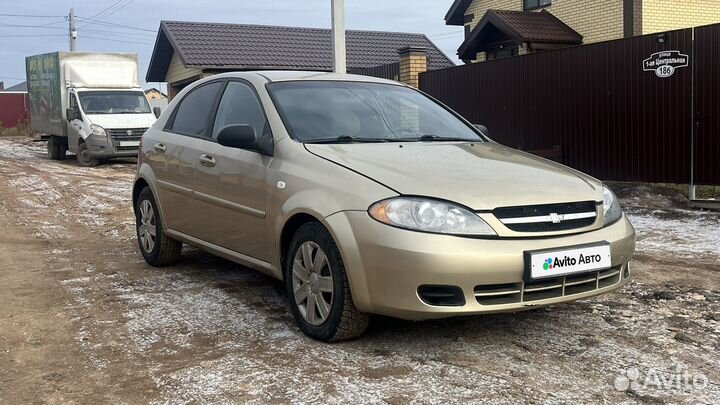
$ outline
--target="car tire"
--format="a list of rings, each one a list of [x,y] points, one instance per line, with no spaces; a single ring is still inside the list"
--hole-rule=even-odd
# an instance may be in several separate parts
[[[83,141],[78,145],[77,156],[77,160],[80,165],[84,167],[95,167],[100,164],[100,160],[96,158],[92,158],[89,154],[88,146]]]
[[[336,342],[351,339],[359,336],[366,330],[369,323],[370,315],[359,311],[354,304],[344,264],[336,244],[327,229],[319,223],[308,223],[299,228],[293,237],[286,256],[284,273],[289,303],[296,321],[303,333],[312,338],[326,342]],[[333,291],[328,291],[331,285]]]
[[[152,266],[159,267],[171,265],[177,262],[181,255],[182,243],[168,237],[164,232],[156,201],[150,187],[145,187],[140,193],[135,205],[136,223],[136,231],[139,248],[146,262]]]
[[[50,160],[61,160],[65,158],[66,145],[58,140],[56,136],[51,136],[47,143],[47,148],[48,156]]]

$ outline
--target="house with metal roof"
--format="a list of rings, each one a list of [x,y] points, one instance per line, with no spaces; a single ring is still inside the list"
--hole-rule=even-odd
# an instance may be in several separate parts
[[[507,56],[514,56],[519,54],[521,46],[525,52],[535,52],[545,50],[555,49],[572,45],[579,45],[583,43],[583,36],[546,10],[537,13],[529,12],[502,10],[488,10],[481,21],[469,34],[458,50],[458,56],[463,60],[471,60],[476,59],[478,53],[485,52],[487,60],[498,59]]]
[[[242,70],[307,70],[332,71],[332,42],[330,29],[221,23],[162,21],[159,30],[146,78],[146,82],[167,82],[169,99],[192,81],[217,73]],[[348,71],[353,73],[377,75],[416,84],[418,74],[423,71],[456,66],[435,44],[422,34],[389,32],[348,30],[346,34]]]
[[[4,86],[0,86],[0,91],[7,92],[26,92],[28,91],[27,87],[27,83],[28,82],[24,81],[8,88],[4,88]]]
[[[565,47],[631,37],[720,22],[720,9],[717,5],[718,0],[604,0],[600,1],[576,0],[454,0],[445,16],[446,25],[465,26],[465,39],[458,49],[458,56],[467,63],[490,60]]]

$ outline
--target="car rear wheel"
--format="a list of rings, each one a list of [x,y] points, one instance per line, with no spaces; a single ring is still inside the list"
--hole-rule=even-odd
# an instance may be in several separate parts
[[[77,156],[77,160],[81,166],[86,167],[94,167],[99,165],[100,161],[99,159],[91,157],[87,145],[82,141],[78,146]]]
[[[61,160],[65,158],[67,147],[66,143],[62,142],[55,135],[51,135],[47,143],[47,148],[48,156],[50,160]]]
[[[353,302],[345,268],[337,246],[328,231],[320,223],[309,223],[301,227],[294,236],[287,253],[285,267],[285,280],[292,312],[301,330],[307,335],[315,339],[327,342],[335,342],[354,338],[362,334],[367,328],[370,316],[357,310]]]
[[[182,243],[170,238],[165,234],[157,208],[157,204],[149,187],[145,187],[140,193],[135,207],[136,219],[137,238],[141,253],[148,264],[158,267],[170,265],[178,261],[181,255]]]

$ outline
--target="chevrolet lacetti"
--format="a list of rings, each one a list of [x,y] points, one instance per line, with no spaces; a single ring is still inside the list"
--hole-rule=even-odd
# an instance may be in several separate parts
[[[396,82],[360,76],[312,72],[261,71],[222,74],[193,83],[177,95],[160,118],[143,136],[133,197],[140,250],[149,265],[164,266],[176,262],[185,243],[284,280],[293,315],[303,333],[322,341],[337,341],[358,336],[366,329],[371,313],[412,320],[524,310],[607,293],[624,285],[630,277],[629,263],[635,248],[635,233],[613,192],[596,179],[564,166],[493,142],[484,127],[475,127],[451,110],[415,89]]]

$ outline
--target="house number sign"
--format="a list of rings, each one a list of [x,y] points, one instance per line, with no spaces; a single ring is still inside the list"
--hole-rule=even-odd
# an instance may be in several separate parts
[[[683,54],[679,51],[674,50],[670,51],[665,51],[654,53],[647,59],[643,60],[643,67],[644,71],[654,71],[659,78],[668,78],[674,75],[677,69],[687,67],[689,64],[689,59],[688,55]]]

